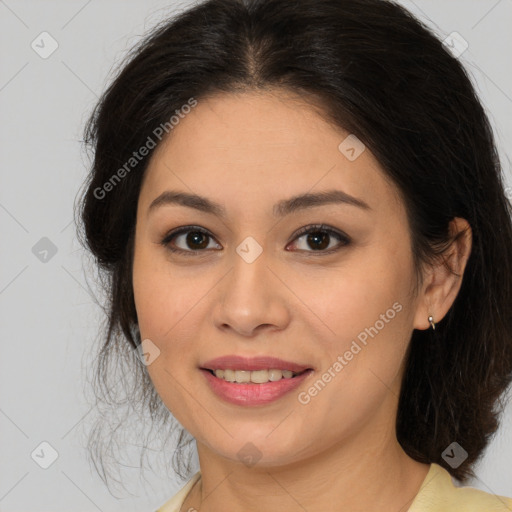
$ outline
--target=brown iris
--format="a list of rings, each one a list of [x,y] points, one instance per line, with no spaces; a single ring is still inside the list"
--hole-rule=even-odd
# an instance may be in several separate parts
[[[329,238],[330,238],[329,234],[321,232],[322,231],[316,231],[318,232],[313,232],[308,234],[307,239],[308,244],[313,241],[313,246],[312,246],[315,250],[319,249],[323,249],[329,245]],[[318,244],[321,243],[315,249],[314,245],[314,244]]]
[[[208,245],[208,235],[204,234],[205,233],[191,231],[187,234],[186,238],[186,242],[191,248],[196,249],[205,249]],[[198,243],[197,240],[202,238],[204,243]],[[194,244],[199,244],[197,245],[194,248]]]

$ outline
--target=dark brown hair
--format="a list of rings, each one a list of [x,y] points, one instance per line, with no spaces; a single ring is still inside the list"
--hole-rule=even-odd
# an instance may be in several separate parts
[[[114,403],[109,365],[124,359],[135,382],[132,392],[123,387],[130,405],[146,408],[159,431],[174,423],[133,350],[139,343],[131,277],[136,206],[141,183],[151,152],[103,194],[104,186],[141,146],[192,97],[198,102],[212,94],[281,89],[297,93],[306,101],[322,105],[324,117],[357,137],[370,149],[400,193],[407,209],[414,259],[419,281],[423,265],[434,263],[450,245],[449,221],[457,216],[469,220],[474,241],[459,293],[448,313],[433,330],[414,330],[408,349],[396,423],[398,440],[410,457],[425,463],[437,462],[462,481],[473,475],[472,468],[497,428],[505,392],[512,379],[512,208],[504,193],[503,177],[489,121],[463,66],[425,25],[396,3],[382,0],[207,0],[163,22],[135,47],[93,111],[86,127],[85,142],[95,155],[79,211],[83,225],[79,237],[94,256],[107,291],[106,327],[96,372],[98,391],[103,387],[105,400]],[[469,453],[467,458],[457,469],[445,464],[441,453],[455,440]],[[191,442],[191,435],[181,429],[176,456]],[[98,435],[92,443],[100,460],[105,452]],[[184,477],[178,464],[174,469]]]

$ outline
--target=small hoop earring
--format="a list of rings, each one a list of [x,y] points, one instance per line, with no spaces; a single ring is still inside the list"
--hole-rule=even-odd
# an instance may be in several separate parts
[[[435,324],[433,320],[433,318],[434,317],[430,316],[428,317],[428,321],[429,321],[431,325],[433,330],[435,330]]]

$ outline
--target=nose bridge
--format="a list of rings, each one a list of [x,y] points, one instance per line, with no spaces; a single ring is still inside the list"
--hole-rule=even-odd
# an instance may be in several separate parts
[[[224,327],[229,326],[240,333],[248,335],[260,325],[265,324],[280,328],[286,323],[287,313],[279,286],[272,282],[272,273],[267,266],[268,262],[267,254],[259,243],[253,237],[247,237],[236,247],[233,255],[231,271],[222,287],[222,296],[216,318],[218,325]]]
[[[232,274],[229,285],[230,290],[236,294],[238,300],[245,302],[249,299],[255,300],[265,294],[260,292],[269,288],[267,280],[269,271],[267,267],[268,260],[267,255],[262,246],[257,242],[255,238],[248,236],[235,248],[235,253],[233,256],[233,267]]]

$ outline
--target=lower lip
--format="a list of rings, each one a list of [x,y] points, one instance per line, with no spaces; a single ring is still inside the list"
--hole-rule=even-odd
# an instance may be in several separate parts
[[[311,374],[313,370],[309,370],[298,376],[291,378],[282,378],[278,381],[261,384],[252,383],[244,384],[228,382],[215,376],[208,370],[200,369],[205,376],[208,383],[215,394],[226,401],[230,403],[238,405],[251,406],[267,404],[276,400],[295,389]]]

